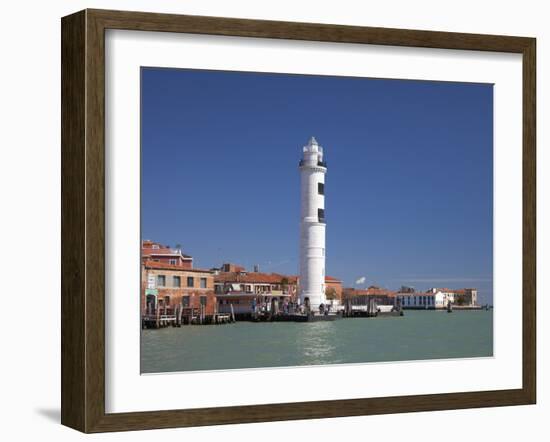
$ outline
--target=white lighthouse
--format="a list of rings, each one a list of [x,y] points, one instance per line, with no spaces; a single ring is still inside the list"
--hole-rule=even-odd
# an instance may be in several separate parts
[[[303,147],[303,155],[300,162],[301,188],[300,259],[300,300],[302,305],[309,306],[310,311],[319,311],[320,304],[326,304],[325,291],[325,201],[324,192],[325,176],[327,169],[323,157],[323,149],[312,136],[307,145]]]

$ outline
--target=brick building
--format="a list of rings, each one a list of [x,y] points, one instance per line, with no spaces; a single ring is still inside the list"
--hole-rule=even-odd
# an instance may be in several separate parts
[[[355,306],[360,306],[367,305],[372,300],[379,305],[396,305],[396,292],[375,286],[371,286],[366,289],[344,288],[343,291],[343,301]]]
[[[465,288],[464,291],[464,303],[467,305],[474,306],[478,305],[478,294],[477,289],[473,288]]]
[[[465,288],[453,290],[454,294],[454,298],[453,303],[454,305],[463,306],[467,306],[471,307],[473,306],[477,306],[477,289],[473,288]]]
[[[276,309],[282,309],[291,302],[295,302],[297,293],[297,277],[274,273],[248,272],[239,266],[224,264],[219,272],[214,277],[215,292],[218,302],[218,310],[222,313],[230,313],[232,308],[235,314],[242,316],[249,315],[261,309],[269,310]]]
[[[185,268],[174,265],[151,261],[145,261],[142,265],[142,315],[159,307],[164,310],[165,306],[169,312],[173,312],[176,305],[180,305],[185,308],[199,308],[203,306],[204,314],[211,315],[217,312],[216,299],[214,292],[214,282],[213,275],[209,270]]]
[[[218,301],[220,312],[228,312],[232,303],[234,312],[240,314],[247,314],[262,306],[268,309],[275,304],[279,309],[284,308],[285,304],[298,302],[299,277],[292,275],[286,275],[277,273],[247,272],[243,266],[233,264],[223,264],[214,277],[215,283],[215,291]],[[343,288],[341,280],[328,276],[325,279],[326,290],[332,299],[327,302],[337,307],[341,304]]]
[[[141,256],[143,261],[151,261],[174,265],[186,268],[193,268],[193,259],[191,256],[183,254],[180,248],[173,248],[148,240],[142,240]]]

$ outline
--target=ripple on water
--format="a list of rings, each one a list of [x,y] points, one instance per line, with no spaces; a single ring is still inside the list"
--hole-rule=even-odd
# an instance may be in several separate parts
[[[493,356],[493,320],[492,311],[456,312],[452,314],[429,311],[407,311],[404,317],[367,319],[363,318],[311,323],[255,323],[243,322],[219,326],[189,326],[142,331],[141,355],[142,373],[177,371],[272,367],[369,362]]]

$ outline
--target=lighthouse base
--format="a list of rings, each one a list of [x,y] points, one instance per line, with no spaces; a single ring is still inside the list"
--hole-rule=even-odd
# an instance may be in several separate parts
[[[325,297],[324,293],[304,292],[300,294],[300,304],[303,308],[303,313],[314,313],[317,315],[324,314],[326,309],[329,305]]]

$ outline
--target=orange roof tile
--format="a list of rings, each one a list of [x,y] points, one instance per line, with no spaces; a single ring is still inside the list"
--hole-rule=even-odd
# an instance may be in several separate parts
[[[207,273],[212,274],[212,271],[204,269],[194,268],[187,268],[183,266],[179,265],[168,264],[149,260],[145,260],[143,264],[146,268],[165,270],[178,270],[188,272]]]
[[[220,283],[255,283],[276,284],[280,284],[285,277],[287,279],[289,284],[295,284],[296,280],[295,277],[274,273],[270,273],[272,274],[257,272],[226,272],[215,275],[215,282]]]
[[[341,280],[337,278],[330,276],[326,276],[325,278],[325,282],[341,282]]]
[[[347,296],[388,296],[393,297],[397,293],[387,289],[376,287],[370,287],[367,289],[363,289],[345,288],[343,293]]]

